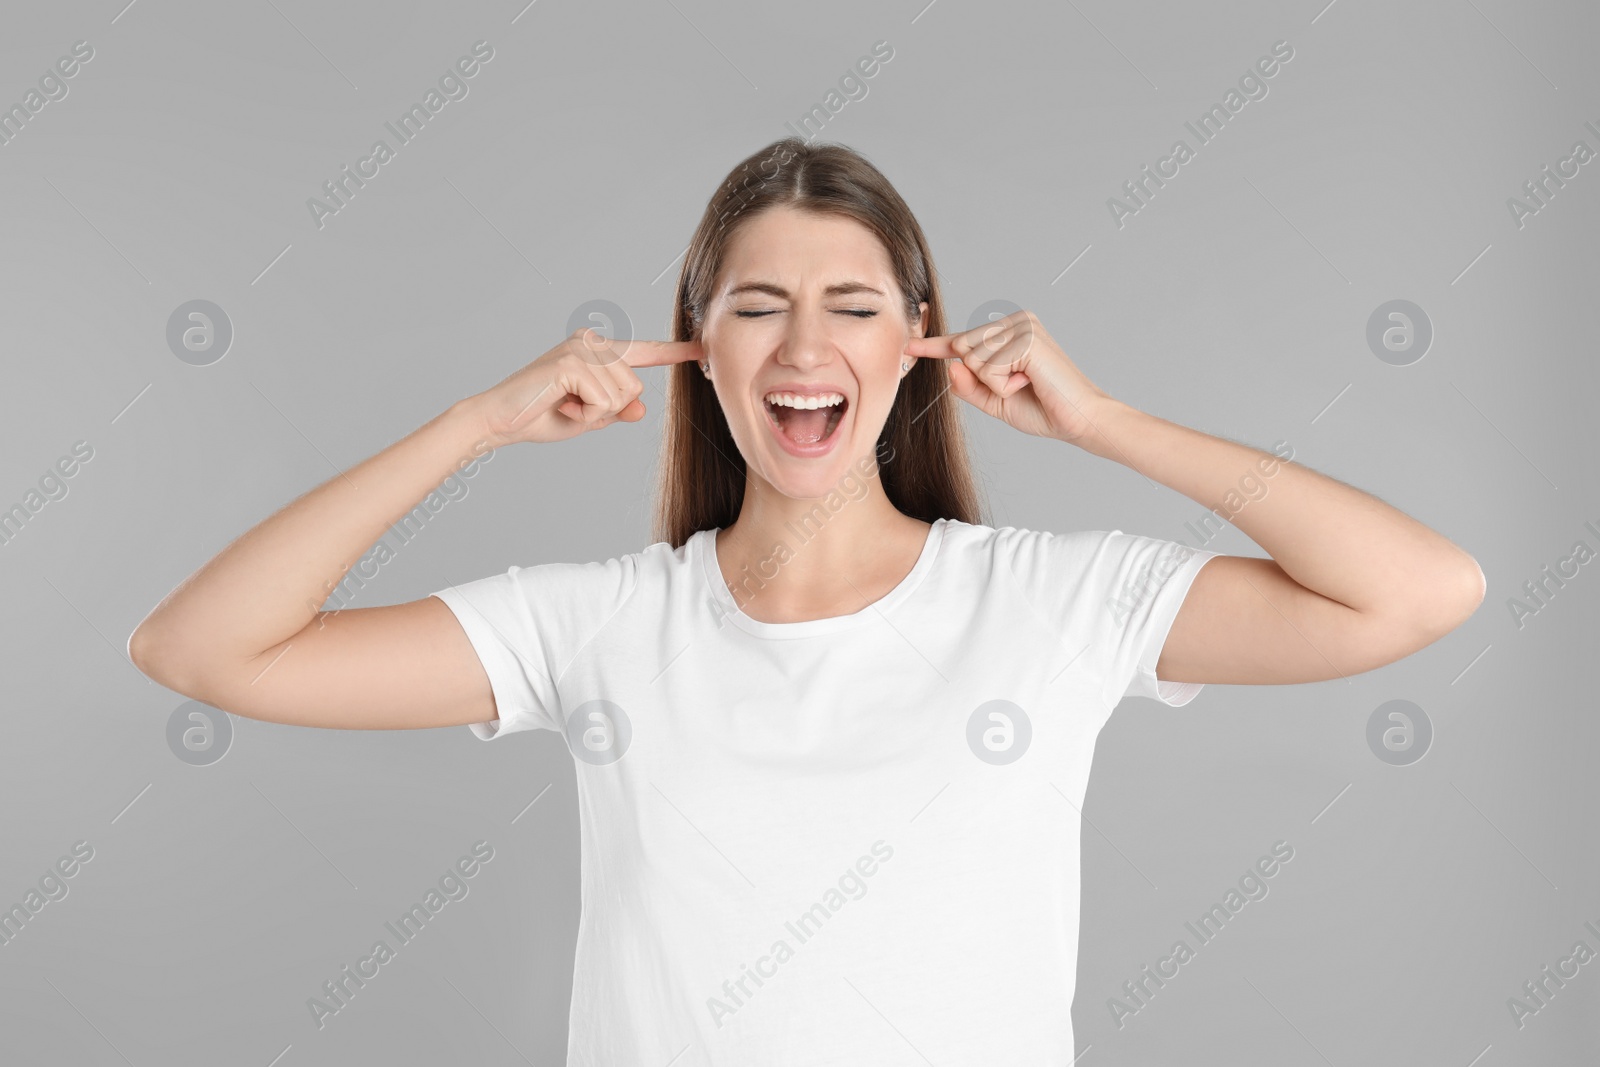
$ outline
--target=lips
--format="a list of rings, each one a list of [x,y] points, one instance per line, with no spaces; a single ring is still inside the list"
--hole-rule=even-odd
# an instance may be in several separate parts
[[[763,404],[770,420],[787,436],[798,443],[812,443],[825,439],[838,427],[847,407],[847,401],[843,400],[830,404],[811,407],[801,407],[791,403],[768,400]]]
[[[826,408],[799,409],[767,400],[763,402],[767,425],[782,448],[793,455],[804,457],[818,456],[830,451],[838,438],[837,430],[842,423],[848,408],[848,398]]]

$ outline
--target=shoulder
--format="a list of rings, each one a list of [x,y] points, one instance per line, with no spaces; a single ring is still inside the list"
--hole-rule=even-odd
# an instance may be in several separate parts
[[[674,575],[686,572],[692,557],[693,541],[675,549],[665,541],[653,543],[635,551],[587,561],[555,561],[509,568],[510,576],[532,603],[557,598],[563,603],[619,606],[631,598],[637,590],[670,582]]]
[[[998,527],[947,520],[944,540],[953,553],[981,556],[1007,568],[1020,578],[1044,570],[1056,570],[1074,562],[1088,562],[1117,544],[1118,540],[1129,537],[1120,530],[1082,530],[1061,532],[1005,525]]]
[[[1176,541],[1113,529],[1072,530],[1062,532],[1011,526],[994,527],[954,523],[946,530],[954,547],[952,555],[967,555],[966,566],[985,568],[993,577],[1016,581],[1030,598],[1041,598],[1050,606],[1083,602],[1085,598],[1102,599],[1129,585],[1161,583],[1196,556],[1209,558],[1215,553]]]

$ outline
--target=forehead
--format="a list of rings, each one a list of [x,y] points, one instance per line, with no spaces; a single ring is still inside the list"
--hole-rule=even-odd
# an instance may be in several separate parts
[[[892,268],[886,249],[872,231],[854,219],[830,215],[819,215],[785,207],[770,208],[744,223],[731,240],[725,254],[721,289],[757,278],[813,288],[825,286],[846,275],[893,288]]]

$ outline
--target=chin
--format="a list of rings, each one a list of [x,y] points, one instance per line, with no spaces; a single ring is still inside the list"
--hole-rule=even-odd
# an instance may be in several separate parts
[[[803,475],[784,475],[788,472],[775,472],[778,476],[768,480],[779,493],[794,500],[808,501],[821,499],[835,493],[841,493],[841,483],[844,479],[845,471],[842,463],[836,472],[814,472]]]
[[[856,449],[852,440],[840,442],[824,456],[807,458],[796,457],[776,450],[763,455],[763,477],[779,493],[794,500],[818,500],[836,495],[859,500],[864,483],[876,475],[874,454],[868,449]]]

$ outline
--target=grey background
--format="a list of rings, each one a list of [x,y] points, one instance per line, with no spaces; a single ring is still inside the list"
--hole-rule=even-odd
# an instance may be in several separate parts
[[[10,106],[79,39],[96,55],[0,154],[7,401],[0,431],[0,506],[10,508],[80,439],[95,455],[0,553],[5,695],[0,903],[14,903],[79,839],[96,853],[0,955],[0,1025],[9,1064],[561,1063],[577,912],[577,838],[572,761],[554,734],[485,746],[466,731],[326,732],[239,720],[225,759],[196,768],[168,749],[166,723],[184,698],[145,680],[124,658],[126,635],[174,584],[272,510],[552,347],[585,300],[615,301],[641,336],[663,336],[679,257],[714,185],[744,156],[780,136],[881,39],[895,54],[819,135],[864,151],[899,187],[931,236],[954,326],[991,298],[1032,308],[1096,384],[1144,411],[1263,447],[1287,440],[1297,460],[1380,496],[1473,552],[1489,577],[1486,603],[1460,630],[1399,664],[1348,679],[1291,687],[1212,687],[1182,710],[1130,699],[1103,730],[1084,816],[1082,949],[1074,1017],[1082,1064],[1580,1064],[1600,1048],[1600,962],[1591,963],[1519,1030],[1506,1001],[1600,922],[1594,824],[1596,569],[1588,565],[1519,630],[1506,601],[1600,522],[1592,419],[1600,163],[1591,163],[1519,230],[1505,201],[1600,123],[1594,5],[1486,0],[1183,3],[714,5],[709,3],[214,3],[9,5],[0,42],[0,103]],[[558,445],[504,449],[354,603],[397,603],[519,563],[604,558],[644,546],[665,371],[649,369],[649,418]],[[1116,529],[1181,540],[1205,507],[1119,467],[968,412],[995,525]],[[319,1031],[305,1003],[480,838],[496,849],[469,889]],[[1271,887],[1119,1030],[1105,1004],[1281,838],[1296,850]],[[1105,204],[1280,39],[1296,54],[1228,127],[1119,230]],[[481,38],[496,56],[320,231],[304,205]],[[232,319],[232,350],[209,367],[180,362],[165,343],[168,315],[191,299],[213,300]],[[1420,304],[1436,331],[1425,359],[1391,367],[1366,347],[1367,316],[1397,297]],[[1421,762],[1392,767],[1367,748],[1367,718],[1392,698],[1422,706],[1436,733]],[[1262,554],[1232,528],[1209,548]]]

